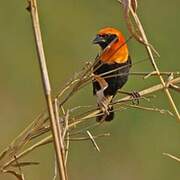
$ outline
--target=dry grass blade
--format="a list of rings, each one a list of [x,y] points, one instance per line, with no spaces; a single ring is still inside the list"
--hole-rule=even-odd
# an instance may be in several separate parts
[[[100,149],[97,144],[94,138],[90,132],[91,131],[87,131],[87,133],[92,143],[98,152],[100,152]]]
[[[22,178],[22,175],[19,174],[14,171],[10,170],[6,170],[2,171],[5,173],[12,174],[14,176],[19,180],[25,180],[23,176]]]
[[[17,155],[16,154],[16,159],[18,159],[18,160],[26,155],[30,153],[39,147],[46,145],[50,143],[52,143],[52,135],[51,135],[47,137],[34,144],[28,148]],[[10,158],[10,160],[4,163],[2,167],[1,166],[1,170],[3,173],[5,169],[12,165],[13,162],[14,164],[15,160],[14,158]]]
[[[58,101],[56,98],[54,103],[55,109],[54,107],[55,113],[56,125],[58,129],[59,135],[58,133],[60,144],[61,156],[62,160],[61,158],[63,165],[64,171],[66,174],[67,177],[67,171],[65,163],[65,153],[64,144],[63,131],[62,124],[60,122],[59,116],[58,105]]]
[[[163,155],[170,157],[170,158],[175,160],[179,162],[180,162],[180,158],[177,157],[168,153],[163,153]]]
[[[146,76],[144,77],[145,79],[151,76],[156,76],[159,74],[155,71],[151,72],[132,72],[128,73],[131,75],[135,75]],[[180,75],[180,72],[164,72],[160,72],[160,75],[163,75],[168,76],[172,73],[175,75]]]
[[[179,93],[180,93],[180,87],[176,85],[170,84],[169,83],[169,87]]]
[[[17,164],[13,164],[10,166],[14,167],[18,167],[16,166],[22,167],[26,166],[39,165],[41,163],[37,162],[18,162],[18,166]]]
[[[134,108],[143,110],[150,111],[158,112],[162,114],[167,114],[173,117],[174,117],[174,114],[168,110],[156,108],[157,107],[146,107],[137,105],[125,104],[121,104],[125,106]]]
[[[165,89],[163,88],[167,88],[169,87],[165,87],[161,84],[157,84],[159,85],[155,85],[151,87],[150,87],[139,92],[140,96],[144,96],[148,94],[152,94],[152,93]],[[170,81],[170,85],[172,82],[172,84],[176,84],[180,82],[180,77],[179,77],[177,78],[176,78]],[[127,96],[119,100],[116,101],[118,102],[122,102],[130,99],[131,97],[132,96]]]
[[[24,175],[22,171],[21,166],[20,166],[18,161],[16,157],[17,156],[14,156],[15,162],[18,168],[20,175],[21,179],[24,180]]]
[[[80,137],[74,138],[72,137],[68,139],[71,141],[79,141],[90,140],[90,137]],[[94,138],[92,139],[96,139],[100,137],[105,137],[110,136],[110,133],[103,133],[105,134],[100,134],[95,136],[91,136]]]
[[[67,136],[66,141],[65,154],[65,165],[67,165],[67,161],[69,152],[70,142],[69,137],[69,133],[68,131],[66,138]]]
[[[53,180],[57,180],[56,179],[58,175],[57,168],[57,161],[55,156],[55,160],[54,171],[54,175]]]

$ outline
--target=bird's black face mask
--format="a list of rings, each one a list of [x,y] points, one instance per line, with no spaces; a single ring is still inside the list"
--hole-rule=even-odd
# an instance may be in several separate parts
[[[97,35],[93,41],[93,44],[99,44],[99,46],[103,49],[105,49],[110,43],[116,39],[117,39],[117,36],[114,34],[105,34],[101,35],[97,34]]]

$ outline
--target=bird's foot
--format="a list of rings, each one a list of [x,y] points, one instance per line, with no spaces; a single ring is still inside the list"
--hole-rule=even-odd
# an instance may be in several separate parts
[[[104,90],[100,89],[102,90],[97,91],[96,93],[97,99],[97,103],[100,108],[101,109],[103,113],[109,114],[108,109],[110,108],[108,107],[110,102],[109,99],[109,97],[105,97],[104,94]]]
[[[118,90],[119,93],[128,95],[132,97],[132,102],[134,105],[138,105],[139,104],[139,100],[141,96],[138,91],[126,92],[127,91]]]
[[[97,103],[101,110],[104,114],[108,115],[111,113],[109,111],[110,107],[109,106],[112,100],[113,96],[106,96],[104,95],[104,91],[102,90],[100,90],[96,92],[97,99]]]
[[[139,99],[141,96],[138,91],[132,91],[131,94],[132,99],[132,103],[135,105],[139,105],[139,101],[140,103]]]

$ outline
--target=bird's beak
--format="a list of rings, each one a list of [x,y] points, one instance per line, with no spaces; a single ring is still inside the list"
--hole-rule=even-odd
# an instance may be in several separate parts
[[[102,36],[101,36],[97,34],[94,40],[93,39],[93,44],[98,44],[106,41],[105,40]]]

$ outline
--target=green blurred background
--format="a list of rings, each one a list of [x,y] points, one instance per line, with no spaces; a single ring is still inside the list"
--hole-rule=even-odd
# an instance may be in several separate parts
[[[71,180],[167,180],[180,180],[180,164],[177,162],[162,155],[163,152],[168,152],[176,155],[180,155],[180,125],[172,117],[153,112],[148,112],[132,109],[117,113],[116,118],[112,123],[107,123],[92,132],[110,132],[112,136],[96,140],[101,149],[101,153],[98,153],[89,142],[73,142],[71,146],[68,165],[69,175]],[[0,150],[3,150],[36,116],[45,106],[45,102],[43,94],[33,37],[30,17],[28,13],[25,9],[27,5],[26,0],[22,1],[1,1],[0,12],[0,105],[0,121],[1,125],[0,132]],[[39,0],[39,11],[43,37],[50,77],[53,89],[54,96],[63,83],[75,72],[79,71],[86,61],[91,60],[97,55],[98,48],[92,45],[91,41],[99,29],[106,26],[112,26],[121,29],[125,36],[129,36],[122,14],[122,10],[119,4],[114,0],[99,0],[95,1],[79,0],[66,0],[62,1],[58,0]],[[167,0],[139,1],[138,12],[150,40],[162,56],[156,60],[162,71],[180,71],[180,66],[179,44],[180,40],[180,14],[179,10],[180,4],[180,0],[175,0],[171,2]],[[54,171],[54,156],[52,146],[49,145],[34,152],[25,159],[42,162],[39,166],[28,167],[24,168],[25,176],[27,180],[48,180],[52,179]],[[160,81],[156,78],[152,77],[146,80],[132,75],[124,90],[141,90]],[[91,87],[89,86],[72,99],[72,106],[92,104],[96,99],[92,96]],[[129,41],[130,52],[134,63],[147,57],[142,45],[140,45],[134,40]],[[164,93],[160,92],[150,103],[146,103],[147,106],[154,106],[166,109],[169,108],[168,101]],[[152,71],[151,64],[147,61],[140,64],[134,65],[132,71]],[[180,109],[180,97],[177,93],[173,92],[172,93],[178,108]],[[0,175],[0,180],[11,180],[15,177]]]

